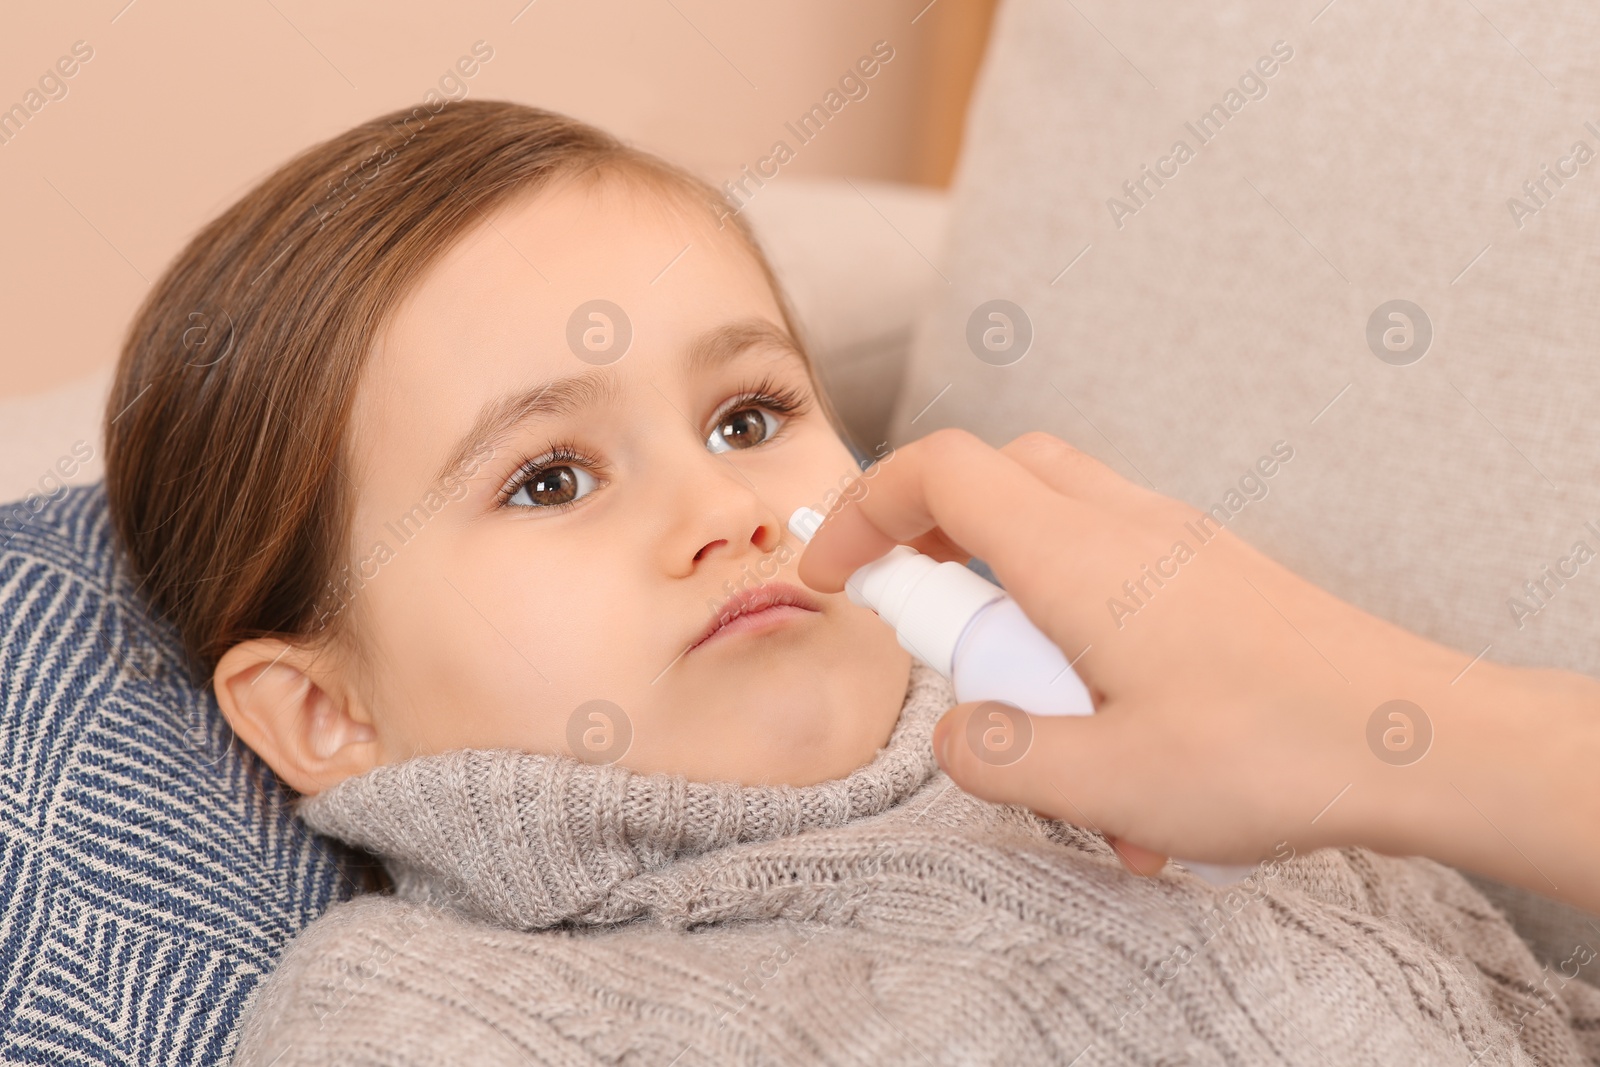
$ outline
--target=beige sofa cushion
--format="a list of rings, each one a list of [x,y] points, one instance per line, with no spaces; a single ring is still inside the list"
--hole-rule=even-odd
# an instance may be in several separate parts
[[[1162,5],[1009,0],[1001,9],[976,94],[952,197],[946,289],[919,325],[906,382],[889,427],[895,445],[944,425],[965,426],[996,445],[1034,427],[1060,435],[1132,478],[1203,508],[1223,503],[1234,531],[1339,596],[1475,657],[1600,673],[1600,554],[1600,524],[1600,36],[1600,10],[1589,0],[1524,5],[1350,0],[1290,7],[1271,0]],[[984,350],[982,331],[1005,326],[983,318],[970,345],[969,320],[991,299],[1018,305],[1034,334],[1026,354]],[[1250,478],[1253,466],[1281,440],[1294,454],[1268,478]],[[1384,306],[1401,299],[1422,308],[1432,333],[1424,349],[1422,319],[1390,319]]]
[[[936,290],[945,287],[941,270],[948,197],[944,191],[900,183],[863,180],[786,178],[763,187],[747,206],[748,217],[791,302],[822,381],[856,445],[869,456],[886,437],[887,425],[908,359],[914,324]]]

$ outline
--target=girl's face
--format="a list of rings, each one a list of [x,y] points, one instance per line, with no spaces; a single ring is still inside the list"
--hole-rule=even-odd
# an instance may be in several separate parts
[[[867,762],[892,730],[908,683],[910,659],[887,626],[842,594],[814,594],[795,575],[800,546],[785,524],[798,505],[827,506],[859,469],[828,423],[759,265],[734,237],[631,180],[605,177],[596,182],[563,182],[505,204],[432,268],[399,308],[367,365],[352,414],[350,482],[358,489],[350,574],[363,584],[346,609],[367,658],[348,680],[355,713],[369,716],[377,763],[458,748],[512,747],[706,779],[801,785],[839,776]],[[737,590],[796,592],[812,606],[770,609],[696,644]]]

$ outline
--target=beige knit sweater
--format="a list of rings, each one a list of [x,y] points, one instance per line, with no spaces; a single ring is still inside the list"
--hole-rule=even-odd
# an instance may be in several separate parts
[[[916,664],[899,726],[873,762],[842,779],[801,788],[703,784],[509,751],[461,751],[384,766],[301,804],[308,824],[385,857],[398,891],[336,904],[301,934],[253,999],[233,1062],[243,1065],[358,1064],[1034,1064],[1575,1064],[1600,1060],[1600,964],[1580,951],[1562,972],[1542,970],[1499,914],[1455,872],[1429,861],[1394,859],[1355,849],[1291,856],[1286,847],[1239,888],[1224,893],[1173,866],[1153,880],[1125,874],[1100,836],[973,798],[952,787],[930,756],[930,728],[954,698],[945,680]]]

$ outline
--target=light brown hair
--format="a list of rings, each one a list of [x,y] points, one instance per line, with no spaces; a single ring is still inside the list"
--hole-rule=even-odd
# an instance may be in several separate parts
[[[705,180],[583,123],[552,112],[504,101],[443,101],[436,112],[424,107],[382,115],[297,154],[197,233],[157,282],[129,326],[105,416],[107,501],[117,535],[150,606],[176,626],[197,679],[208,679],[221,655],[240,641],[271,635],[322,646],[343,635],[349,613],[318,611],[319,597],[347,558],[355,489],[347,476],[348,422],[363,366],[381,325],[423,271],[497,205],[561,177],[629,176],[681,204],[708,210],[752,252],[773,290],[789,333],[806,352],[787,302],[752,231]],[[820,388],[819,406],[836,428],[841,424]]]

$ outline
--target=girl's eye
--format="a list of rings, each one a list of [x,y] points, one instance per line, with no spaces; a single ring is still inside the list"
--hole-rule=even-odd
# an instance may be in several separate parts
[[[771,412],[761,407],[743,407],[730,412],[719,419],[718,424],[706,441],[709,450],[715,453],[722,453],[754,447],[771,438],[776,433],[781,421]]]
[[[590,471],[578,464],[578,457],[571,454],[558,454],[525,467],[519,475],[523,480],[506,498],[506,504],[541,509],[561,509],[570,506],[597,486],[597,481]]]

